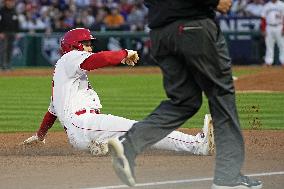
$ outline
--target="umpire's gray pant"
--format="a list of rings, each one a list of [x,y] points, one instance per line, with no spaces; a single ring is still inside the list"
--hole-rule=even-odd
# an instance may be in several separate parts
[[[169,134],[169,133],[178,128],[198,111],[202,103],[202,90],[205,93],[209,101],[210,112],[212,116],[215,130],[216,154],[216,162],[214,183],[221,184],[229,183],[238,178],[244,159],[244,144],[239,122],[236,108],[234,87],[232,78],[231,63],[224,37],[219,28],[213,20],[209,19],[203,19],[193,21],[183,20],[177,21],[165,27],[152,30],[150,34],[152,42],[152,53],[163,73],[163,82],[166,93],[169,99],[161,102],[159,106],[148,116],[144,120],[137,123],[133,126],[125,136],[130,143],[126,144],[135,155],[139,153],[146,147],[155,143]]]

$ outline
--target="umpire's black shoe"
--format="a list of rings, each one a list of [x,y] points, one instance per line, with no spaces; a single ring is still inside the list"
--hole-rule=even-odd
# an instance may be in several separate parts
[[[211,189],[261,189],[262,187],[262,182],[258,180],[250,178],[246,176],[241,175],[238,180],[237,182],[228,185],[224,185],[214,184],[212,185]]]
[[[113,138],[108,141],[108,146],[112,159],[112,164],[115,171],[118,177],[119,177],[121,181],[129,186],[134,186],[136,183],[134,173],[134,159],[130,158],[129,159],[129,154],[127,154],[127,150],[124,146],[123,143],[123,139],[121,140],[118,139],[120,138]]]

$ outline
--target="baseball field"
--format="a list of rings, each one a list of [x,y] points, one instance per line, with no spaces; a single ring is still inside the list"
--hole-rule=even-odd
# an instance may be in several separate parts
[[[1,163],[0,188],[19,189],[40,188],[84,188],[101,189],[126,188],[115,175],[110,164],[110,157],[93,157],[87,153],[76,151],[69,146],[64,132],[57,121],[48,134],[45,145],[23,146],[19,145],[23,140],[35,133],[48,107],[51,93],[51,77],[53,70],[48,68],[24,69],[20,68],[7,72],[0,72],[0,159]],[[255,66],[233,67],[237,95],[237,104],[241,123],[244,133],[246,148],[246,159],[243,169],[244,173],[257,177],[264,181],[264,189],[283,189],[284,181],[284,69],[280,67],[267,68]],[[159,69],[151,67],[117,67],[108,69],[102,69],[91,72],[89,78],[92,85],[99,95],[103,106],[102,112],[137,120],[142,119],[156,107],[162,99],[166,98],[162,86],[162,79]],[[138,157],[136,173],[138,184],[137,188],[159,189],[163,188],[192,189],[208,189],[211,183],[214,167],[214,156],[195,156],[188,154],[148,150]],[[208,113],[208,107],[206,97],[199,112],[180,129],[184,132],[194,134],[202,127],[204,113]]]

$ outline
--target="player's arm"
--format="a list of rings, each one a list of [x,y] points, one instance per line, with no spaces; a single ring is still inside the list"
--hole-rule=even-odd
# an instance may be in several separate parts
[[[266,11],[267,13],[266,8],[266,7],[265,5],[261,13],[261,17],[260,30],[262,35],[265,36],[266,34],[266,29],[267,23],[266,16],[267,18]]]
[[[93,54],[86,59],[84,60],[82,64],[80,64],[80,68],[88,71],[108,66],[113,66],[121,63],[130,65],[134,66],[137,62],[139,59],[138,55],[136,51],[128,50],[120,50],[116,51],[104,51],[96,53]]]
[[[224,14],[228,12],[230,9],[232,5],[232,0],[217,0],[217,5],[216,7],[217,11],[218,11]]]
[[[55,121],[56,121],[57,117],[54,109],[52,100],[51,99],[50,105],[47,112],[45,114],[39,128],[35,134],[24,141],[23,144],[31,144],[39,142],[45,143],[45,137],[49,129],[53,126]]]
[[[261,23],[260,28],[263,35],[265,35],[266,31],[266,19],[263,17],[261,17]]]
[[[57,116],[54,115],[48,111],[47,111],[38,130],[36,134],[37,135],[39,140],[43,141],[49,129],[53,126],[55,121],[56,121],[57,117]]]
[[[52,114],[48,111],[47,111],[38,130],[37,130],[36,134],[30,137],[23,142],[25,144],[31,144],[39,142],[45,143],[45,137],[48,131],[53,125],[57,118],[58,117]]]

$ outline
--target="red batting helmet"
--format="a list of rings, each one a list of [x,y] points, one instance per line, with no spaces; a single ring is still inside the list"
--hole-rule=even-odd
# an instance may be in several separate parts
[[[64,54],[69,52],[75,48],[76,49],[80,51],[84,50],[83,49],[83,46],[81,42],[84,41],[95,40],[95,39],[92,35],[89,29],[81,28],[76,28],[67,32],[61,39],[61,49],[63,53]]]

